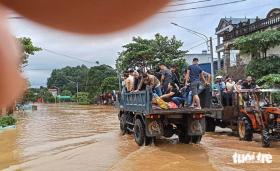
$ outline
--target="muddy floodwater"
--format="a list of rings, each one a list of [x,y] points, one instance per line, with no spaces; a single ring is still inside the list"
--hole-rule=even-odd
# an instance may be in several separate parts
[[[280,143],[273,143],[272,148],[262,148],[259,135],[255,134],[252,142],[239,141],[238,137],[231,135],[230,129],[217,129],[217,133],[209,133],[204,136],[201,143],[196,145],[190,144],[179,144],[176,136],[169,139],[161,139],[156,141],[155,145],[143,147],[138,147],[131,135],[120,136],[119,131],[119,122],[117,116],[117,110],[111,106],[89,106],[67,105],[38,105],[38,110],[34,112],[28,112],[17,115],[18,121],[16,129],[12,129],[0,132],[0,170],[36,170],[41,171],[48,170],[55,171],[74,170],[87,171],[85,170],[96,171],[118,170],[121,171],[151,171],[155,170],[166,171],[185,171],[183,170],[206,171],[218,170],[225,171],[235,171],[248,170],[252,171],[271,170],[276,171],[280,170]],[[242,154],[268,154],[272,156],[271,163],[255,163],[235,164],[232,157],[235,153]]]

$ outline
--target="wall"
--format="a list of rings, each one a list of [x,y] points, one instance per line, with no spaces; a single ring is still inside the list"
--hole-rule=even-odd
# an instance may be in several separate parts
[[[199,59],[199,63],[210,63],[211,61],[211,55],[209,54],[187,54],[184,58],[184,60],[185,58],[188,64],[192,64],[192,62],[193,58],[197,58]]]

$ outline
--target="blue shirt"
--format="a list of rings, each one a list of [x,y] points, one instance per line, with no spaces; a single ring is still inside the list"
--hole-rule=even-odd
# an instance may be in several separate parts
[[[188,69],[190,72],[189,71],[190,75],[190,80],[191,82],[196,81],[200,81],[200,74],[202,73],[202,69],[200,68],[198,64],[193,64],[191,65],[190,65]]]

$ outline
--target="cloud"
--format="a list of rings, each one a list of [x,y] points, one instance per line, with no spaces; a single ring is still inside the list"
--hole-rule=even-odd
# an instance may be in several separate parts
[[[98,35],[93,36],[72,34],[59,31],[48,28],[23,19],[18,20],[14,19],[9,20],[10,26],[14,35],[17,37],[30,37],[35,45],[44,48],[60,53],[95,62],[98,61],[102,64],[106,64],[114,66],[117,56],[117,52],[121,51],[123,45],[130,42],[133,36],[140,36],[146,38],[151,38],[157,33],[170,36],[176,35],[176,37],[184,42],[183,48],[187,49],[202,42],[203,40],[184,30],[169,24],[172,22],[176,22],[176,23],[210,36],[215,34],[215,29],[221,17],[245,17],[249,18],[258,16],[265,17],[268,11],[274,7],[279,6],[279,2],[272,0],[268,0],[264,1],[260,0],[249,0],[241,3],[225,6],[180,12],[176,13],[161,14],[157,14],[153,17],[145,22],[124,31],[106,35]],[[41,51],[30,57],[28,67],[25,68],[25,74],[31,82],[32,86],[46,85],[47,78],[50,77],[51,69],[60,68],[67,66],[75,66],[83,64],[91,67],[93,64],[83,62],[56,55],[45,51]],[[212,2],[193,4],[185,6],[172,7],[172,9],[177,9],[201,6],[216,3],[211,1]],[[207,48],[203,45],[197,48],[192,49],[190,53],[198,53]],[[30,70],[32,69],[50,69],[48,70]],[[224,0],[218,2],[228,2]]]

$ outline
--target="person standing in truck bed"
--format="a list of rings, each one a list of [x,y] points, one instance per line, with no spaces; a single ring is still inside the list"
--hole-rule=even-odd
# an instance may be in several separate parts
[[[165,94],[167,92],[169,83],[173,82],[172,81],[172,73],[164,64],[160,64],[159,66],[160,68],[161,78],[160,82],[161,80],[162,89],[162,93]]]
[[[200,78],[202,78],[203,82],[206,82],[205,78],[203,74],[203,70],[200,68],[198,64],[199,60],[196,58],[193,59],[193,64],[189,66],[188,71],[187,69],[186,80],[186,86],[188,86],[188,81],[190,81],[190,87],[192,92],[193,98],[193,99],[192,103],[190,107],[194,107],[196,103],[196,108],[194,109],[201,109],[200,100],[198,94],[199,87],[200,83]]]

